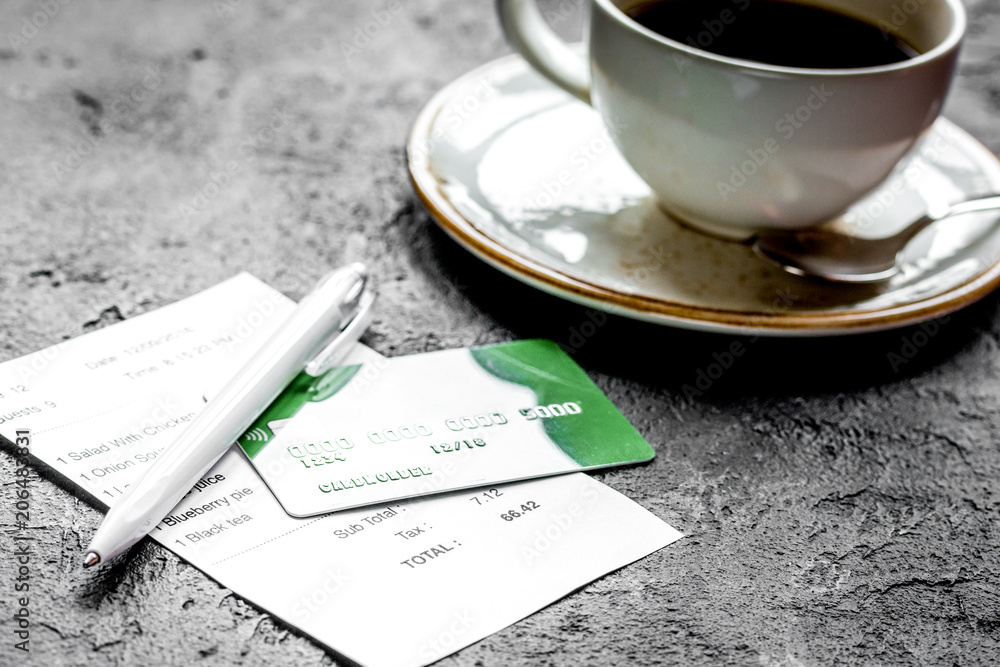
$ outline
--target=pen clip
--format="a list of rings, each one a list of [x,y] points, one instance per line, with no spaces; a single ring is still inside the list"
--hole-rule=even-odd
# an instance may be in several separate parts
[[[341,361],[344,355],[359,338],[371,323],[373,316],[372,307],[376,296],[369,290],[365,290],[358,300],[356,309],[353,317],[346,321],[330,343],[305,366],[304,371],[314,377],[320,376]]]

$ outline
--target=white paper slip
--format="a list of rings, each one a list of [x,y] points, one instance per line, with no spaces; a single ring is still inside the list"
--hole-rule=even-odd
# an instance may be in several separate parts
[[[580,473],[302,519],[287,516],[241,453],[232,448],[152,533],[153,538],[237,593],[293,625],[336,652],[367,666],[388,667],[429,664],[504,627],[601,576],[677,540],[681,534],[625,497]],[[0,434],[11,441],[19,428],[31,431],[32,453],[103,504],[112,505],[131,481],[173,441],[179,430],[199,412],[208,396],[250,356],[291,310],[293,302],[251,276],[243,274],[191,298],[0,366]],[[380,358],[359,344],[348,364]],[[393,641],[386,641],[381,628],[393,627]]]

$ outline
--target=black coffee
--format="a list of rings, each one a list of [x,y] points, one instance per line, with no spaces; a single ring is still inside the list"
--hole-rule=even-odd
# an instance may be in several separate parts
[[[897,37],[877,26],[841,13],[788,0],[655,0],[640,4],[627,11],[630,17],[645,27],[670,39],[720,55],[782,66],[806,68],[852,68],[878,66],[900,62],[918,55],[917,51]]]

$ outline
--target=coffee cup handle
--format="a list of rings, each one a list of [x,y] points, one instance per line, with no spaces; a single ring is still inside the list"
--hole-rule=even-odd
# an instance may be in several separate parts
[[[574,51],[549,28],[533,0],[497,0],[497,6],[503,30],[509,43],[534,69],[554,83],[587,104],[591,104],[589,64],[585,56]]]

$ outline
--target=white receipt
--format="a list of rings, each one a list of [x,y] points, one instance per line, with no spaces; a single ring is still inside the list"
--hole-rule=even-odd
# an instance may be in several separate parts
[[[429,664],[521,619],[591,581],[667,545],[682,535],[625,497],[581,473],[299,519],[286,515],[241,452],[233,447],[152,533],[153,538],[222,584],[349,659],[373,667],[398,667]],[[295,305],[290,300],[246,273],[191,298],[22,358],[0,364],[0,434],[13,442],[17,428],[31,430],[31,453],[105,505],[112,505],[131,481],[164,450],[230,374],[252,354]],[[378,358],[377,354],[359,344],[348,363]],[[393,627],[391,641],[379,629]]]

